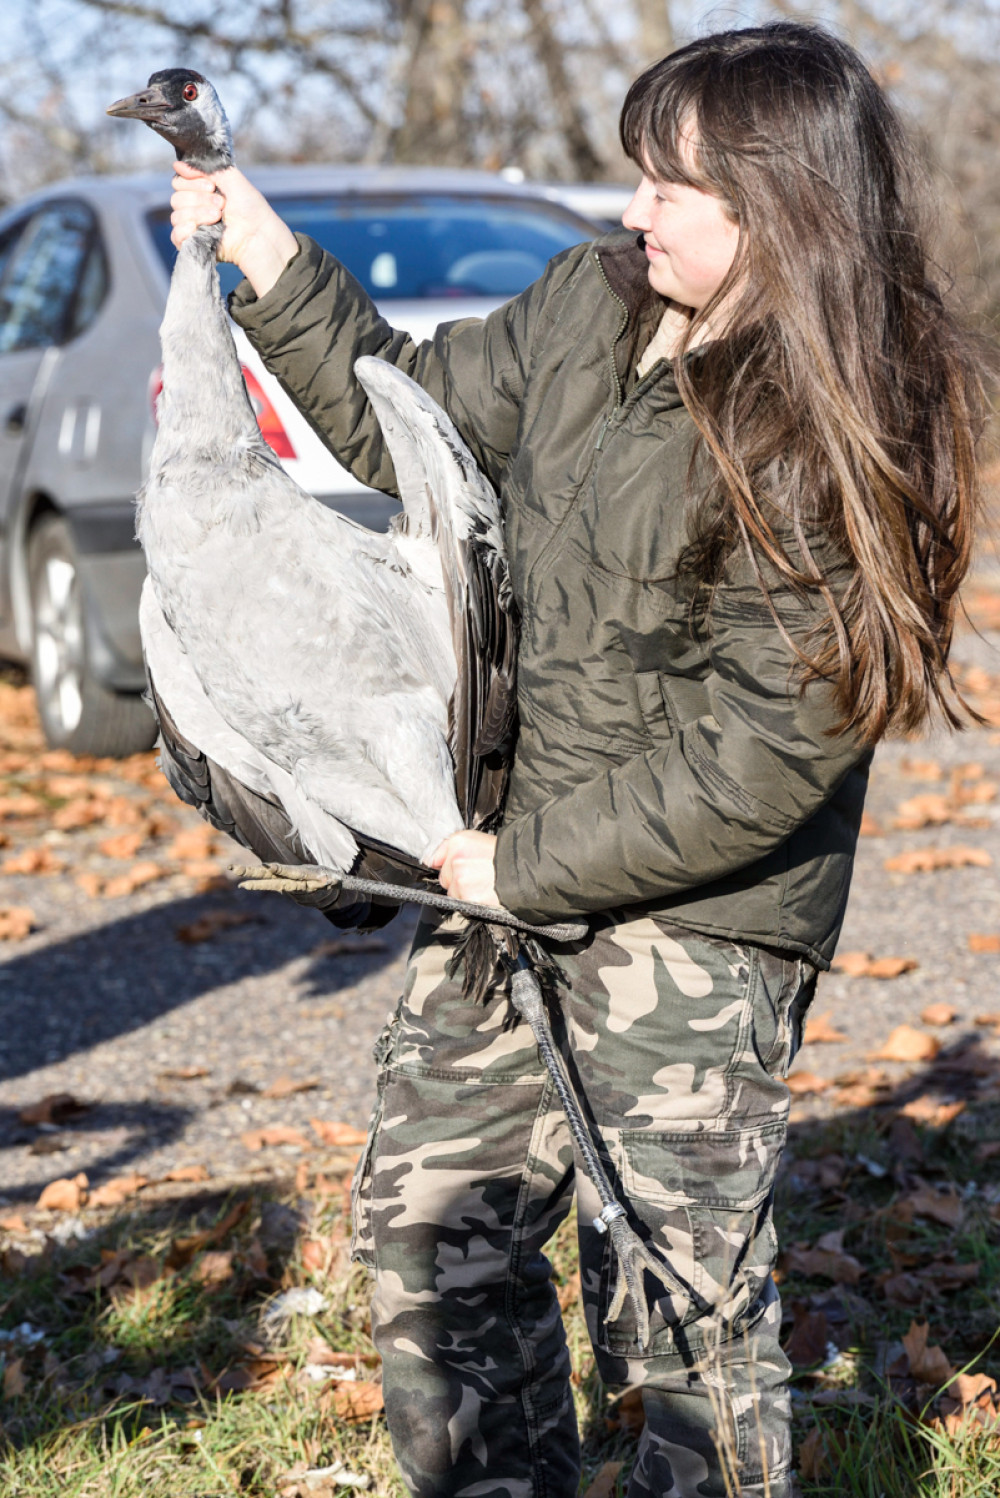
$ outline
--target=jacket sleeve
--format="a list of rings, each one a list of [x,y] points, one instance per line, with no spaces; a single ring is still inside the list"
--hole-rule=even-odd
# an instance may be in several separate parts
[[[684,891],[737,872],[773,851],[819,810],[868,750],[852,732],[833,733],[839,714],[827,683],[812,683],[801,693],[795,677],[796,658],[766,603],[748,560],[731,562],[710,608],[710,675],[705,684],[711,709],[696,720],[680,725],[671,739],[604,771],[502,827],[495,854],[497,896],[517,917],[538,923]],[[770,596],[792,638],[803,644],[822,617],[821,605],[808,605],[775,585]]]
[[[245,280],[230,297],[229,310],[267,366],[327,446],[359,481],[390,494],[398,493],[392,462],[367,396],[354,375],[354,362],[362,355],[373,355],[393,364],[417,382],[447,411],[488,477],[497,487],[514,441],[529,355],[540,324],[550,318],[549,295],[587,254],[588,243],[558,255],[538,282],[483,320],[467,319],[438,327],[434,338],[417,345],[407,333],[391,328],[352,273],[309,238],[298,234],[299,249],[275,285],[259,300]]]

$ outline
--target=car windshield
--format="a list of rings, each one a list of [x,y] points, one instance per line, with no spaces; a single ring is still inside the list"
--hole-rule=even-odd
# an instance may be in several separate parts
[[[271,203],[292,230],[307,234],[342,261],[376,301],[470,297],[510,298],[541,276],[550,257],[588,237],[587,223],[555,205],[516,198],[421,193],[408,195],[272,196]],[[170,241],[169,210],[151,212],[147,217],[157,250],[169,272],[177,255]],[[224,295],[242,279],[235,266],[219,265]]]

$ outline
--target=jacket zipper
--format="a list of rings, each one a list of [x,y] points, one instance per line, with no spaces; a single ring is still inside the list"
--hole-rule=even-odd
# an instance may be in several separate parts
[[[619,413],[623,405],[623,391],[617,367],[616,354],[617,345],[627,326],[629,315],[627,306],[611,286],[599,256],[595,253],[594,258],[604,285],[610,296],[618,303],[622,310],[619,325],[612,342],[609,358],[614,390],[614,406],[603,422],[595,447],[598,452],[602,450],[608,430],[614,417]]]

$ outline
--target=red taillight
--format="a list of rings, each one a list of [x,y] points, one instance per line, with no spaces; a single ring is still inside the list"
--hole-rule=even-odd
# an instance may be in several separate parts
[[[262,435],[268,444],[278,457],[295,460],[297,455],[276,411],[253,373],[245,366],[241,366],[248,395]]]
[[[287,459],[297,459],[297,454],[273,406],[253,373],[245,365],[241,367],[248,395],[262,435],[277,456]],[[163,386],[161,365],[152,371],[149,382],[149,397],[154,423],[158,421],[157,405]]]

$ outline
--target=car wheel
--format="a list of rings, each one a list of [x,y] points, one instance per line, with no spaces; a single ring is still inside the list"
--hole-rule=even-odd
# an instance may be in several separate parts
[[[28,545],[28,567],[33,629],[32,674],[40,719],[49,746],[97,756],[123,757],[152,748],[157,729],[150,709],[137,694],[118,694],[99,683],[89,669],[82,593],[77,556],[69,527],[61,517],[49,514],[32,529]]]

